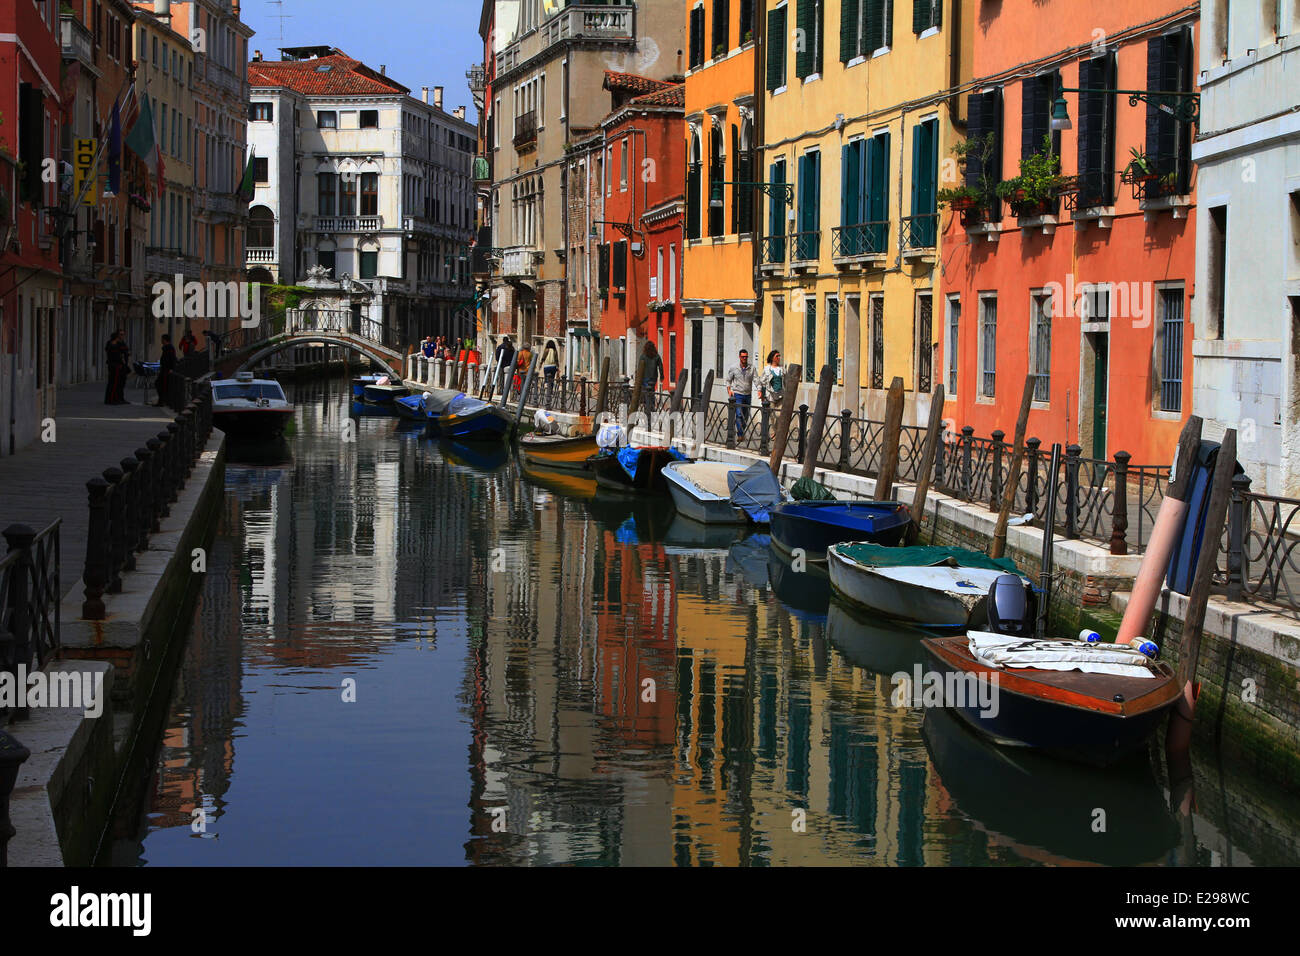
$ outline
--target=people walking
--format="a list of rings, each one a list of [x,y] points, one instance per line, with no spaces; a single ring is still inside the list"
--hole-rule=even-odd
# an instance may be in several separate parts
[[[191,329],[187,328],[179,343],[180,354],[184,357],[188,357],[197,347],[197,339],[192,333]]]
[[[509,371],[513,369],[515,354],[514,346],[509,335],[505,335],[501,340],[494,353],[495,367],[492,394],[495,394],[499,383],[503,390],[508,389],[510,381]]]
[[[654,410],[654,396],[657,385],[663,377],[663,365],[662,360],[653,341],[647,339],[643,349],[644,370],[641,385],[643,392],[641,402],[641,407],[649,416]]]
[[[735,414],[736,436],[742,436],[747,425],[755,378],[755,368],[749,364],[749,352],[743,349],[739,353],[739,364],[728,370],[726,380],[729,399],[735,406]]]
[[[529,345],[525,343],[520,348],[515,364],[515,372],[512,382],[512,393],[517,393],[522,391],[524,381],[532,361],[532,351]]]
[[[157,398],[156,407],[164,407],[167,391],[170,386],[170,379],[177,362],[177,354],[168,334],[163,334],[161,338],[161,351],[159,363],[159,370],[156,381]]]
[[[769,354],[764,368],[758,382],[758,387],[760,402],[764,405],[780,406],[783,394],[784,372],[779,351],[773,350]]]
[[[553,389],[559,368],[558,359],[558,353],[554,340],[549,340],[542,356],[542,366],[545,384],[549,393]]]

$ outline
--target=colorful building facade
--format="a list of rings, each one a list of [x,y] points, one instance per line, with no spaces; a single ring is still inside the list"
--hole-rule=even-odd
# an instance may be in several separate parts
[[[1191,406],[1191,301],[1195,271],[1195,184],[1190,155],[1191,125],[1172,114],[1190,102],[1195,82],[1197,11],[1173,2],[1086,7],[1007,0],[996,18],[981,22],[974,38],[974,78],[968,90],[967,154],[940,154],[952,162],[952,186],[968,186],[966,196],[943,210],[943,277],[934,315],[943,337],[941,377],[947,390],[945,412],[956,428],[970,425],[977,435],[1013,430],[1027,375],[1035,377],[1028,431],[1046,443],[1079,444],[1084,457],[1107,458],[1124,449],[1140,464],[1166,463]],[[1151,100],[1133,105],[1115,90],[1168,91],[1167,111]]]
[[[936,305],[945,251],[936,221],[941,159],[959,139],[960,103],[950,92],[969,71],[969,48],[975,14],[972,5],[948,2],[906,4],[866,0],[765,2],[763,177],[768,184],[760,251],[764,325],[761,348],[781,352],[783,364],[799,363],[805,370],[801,399],[812,405],[821,368],[828,365],[836,378],[831,408],[882,419],[885,391],[895,377],[901,377],[907,390],[905,422],[925,421],[935,381]]]

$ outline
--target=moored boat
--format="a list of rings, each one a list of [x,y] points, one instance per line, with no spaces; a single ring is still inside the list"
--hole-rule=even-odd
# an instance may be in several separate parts
[[[783,502],[772,509],[770,519],[773,545],[786,556],[801,550],[807,561],[821,563],[826,561],[826,551],[831,545],[850,542],[864,542],[893,547],[903,540],[912,517],[906,506],[897,502],[817,500]]]
[[[743,510],[733,502],[727,479],[732,472],[744,472],[746,465],[713,461],[671,461],[664,466],[663,475],[677,511],[687,517],[705,524],[747,524],[749,519]]]
[[[286,425],[294,416],[294,406],[287,401],[280,383],[270,379],[256,379],[251,372],[241,372],[233,379],[223,379],[212,382],[213,424],[234,439],[255,441],[274,438],[282,434]]]
[[[410,394],[410,389],[399,381],[395,381],[388,376],[380,376],[377,380],[363,385],[363,396],[364,400],[373,404],[383,405],[392,404],[396,399],[404,397]]]
[[[501,440],[510,428],[511,422],[506,412],[497,405],[465,395],[458,395],[449,402],[445,411],[432,421],[438,434],[444,437],[472,440]]]
[[[358,400],[363,400],[365,397],[365,386],[377,383],[381,378],[386,377],[379,374],[365,374],[353,378],[351,384],[353,397]]]
[[[958,548],[936,547],[897,548],[865,543],[840,543],[826,548],[827,564],[832,587],[845,600],[860,608],[930,628],[966,628],[980,625],[986,618],[987,594],[994,583],[1002,574],[1020,574],[1010,559],[994,559],[980,553]]]
[[[561,435],[532,433],[520,439],[519,446],[525,460],[531,467],[547,469],[584,472],[590,470],[586,460],[598,451],[595,435],[565,436]]]
[[[664,466],[673,461],[685,460],[683,455],[674,449],[661,446],[628,446],[620,449],[608,448],[586,459],[599,487],[609,490],[642,495],[666,495],[668,491],[667,483],[662,474]]]

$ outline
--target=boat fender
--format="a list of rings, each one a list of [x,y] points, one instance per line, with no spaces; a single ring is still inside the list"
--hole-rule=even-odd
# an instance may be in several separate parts
[[[1134,647],[1141,653],[1149,658],[1155,659],[1159,652],[1158,645],[1150,640],[1135,638],[1130,642],[1130,646]]]
[[[1088,643],[1101,643],[1101,636],[1095,631],[1085,628],[1079,632],[1079,640]]]

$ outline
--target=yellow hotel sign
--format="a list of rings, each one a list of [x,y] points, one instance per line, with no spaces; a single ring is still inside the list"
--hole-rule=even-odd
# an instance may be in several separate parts
[[[89,180],[83,203],[89,206],[96,206],[99,201],[99,188],[95,173],[95,158],[98,144],[96,139],[76,139],[74,145],[74,193],[80,195],[83,188]]]

